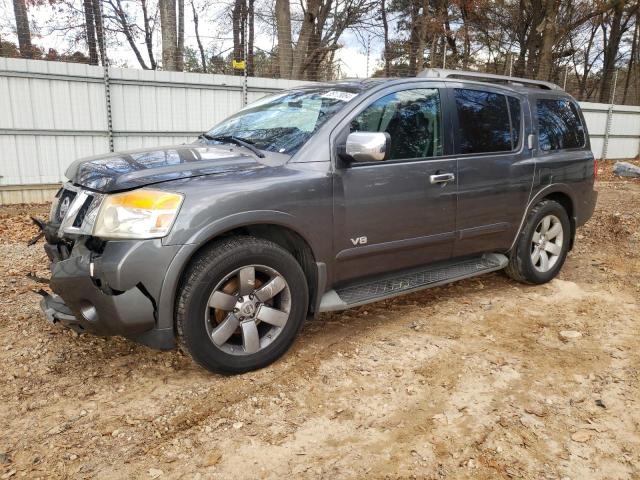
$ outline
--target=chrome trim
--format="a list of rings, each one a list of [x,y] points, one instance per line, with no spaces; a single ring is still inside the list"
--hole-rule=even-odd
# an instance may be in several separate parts
[[[74,191],[76,195],[60,225],[58,231],[58,236],[62,238],[65,234],[76,235],[91,235],[99,210],[105,195],[85,190],[66,182],[62,187],[63,190]],[[78,227],[73,225],[77,216],[89,197],[94,197],[83,219],[82,224]]]
[[[77,215],[82,207],[85,203],[88,197],[87,193],[83,191],[78,191],[61,223],[59,230],[66,233],[71,233],[70,230],[79,228],[72,226],[75,220]]]

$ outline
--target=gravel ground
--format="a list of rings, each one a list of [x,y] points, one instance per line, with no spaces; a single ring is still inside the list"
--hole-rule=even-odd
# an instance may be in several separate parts
[[[38,309],[38,285],[25,275],[48,276],[48,265],[41,246],[27,247],[25,242],[34,232],[27,215],[46,213],[46,206],[25,205],[0,209],[0,478],[436,478],[621,479],[640,478],[640,181],[612,179],[609,164],[602,167],[597,214],[578,234],[577,242],[559,278],[543,286],[524,286],[496,273],[340,313],[323,315],[307,324],[290,352],[270,368],[236,377],[213,376],[191,363],[181,352],[157,352],[121,339],[80,336],[47,324]]]

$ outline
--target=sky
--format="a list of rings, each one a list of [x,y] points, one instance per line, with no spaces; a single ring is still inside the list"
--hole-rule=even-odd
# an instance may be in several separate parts
[[[367,48],[352,32],[346,31],[339,41],[343,46],[336,54],[336,60],[340,62],[340,67],[343,77],[365,77],[371,75],[380,64],[381,50],[380,42],[372,38],[370,44],[369,69],[367,73]],[[42,6],[33,6],[29,8],[30,20],[33,31],[33,43],[40,47],[56,49],[60,53],[68,51],[70,47],[69,39],[62,34],[52,31],[51,26],[53,11],[46,1]],[[222,18],[221,25],[228,25],[224,18],[223,10],[226,6],[219,2],[200,14],[200,34],[206,49],[208,45],[215,44],[217,51],[224,51],[233,47],[230,32],[220,33],[211,19]],[[17,43],[12,0],[0,0],[0,34],[3,39]],[[109,47],[107,55],[113,63],[134,68],[140,68],[134,54],[128,46]],[[185,2],[185,45],[192,48],[197,47],[193,22],[189,3]],[[268,51],[272,49],[273,40],[271,35],[262,32],[257,28],[255,43],[256,47]],[[154,53],[157,59],[161,57],[159,26],[155,33],[155,42]],[[83,45],[75,48],[84,52],[87,48]],[[144,53],[143,44],[140,49]]]

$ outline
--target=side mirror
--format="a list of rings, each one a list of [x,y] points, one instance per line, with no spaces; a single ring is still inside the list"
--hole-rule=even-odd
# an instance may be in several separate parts
[[[345,154],[354,161],[359,162],[371,162],[382,161],[386,159],[390,143],[390,135],[385,132],[353,132],[348,135],[345,148]]]

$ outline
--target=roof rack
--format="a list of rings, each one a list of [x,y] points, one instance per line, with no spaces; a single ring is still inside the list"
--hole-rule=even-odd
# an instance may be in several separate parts
[[[559,86],[553,83],[545,81],[528,79],[503,75],[499,75],[479,72],[429,68],[420,72],[417,76],[423,78],[439,78],[443,79],[447,78],[456,79],[466,79],[492,83],[501,83],[525,86],[549,90],[563,90]]]

